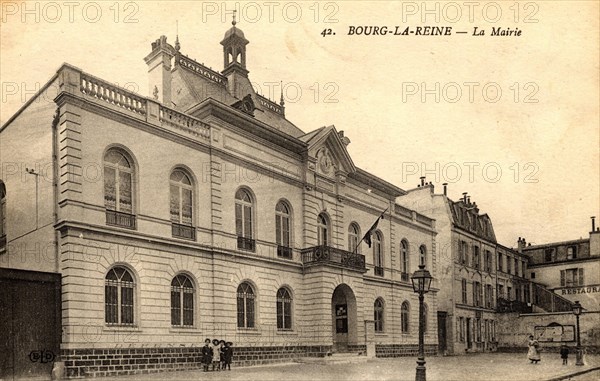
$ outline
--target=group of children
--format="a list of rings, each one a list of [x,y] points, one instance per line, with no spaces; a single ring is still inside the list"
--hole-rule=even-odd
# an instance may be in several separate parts
[[[233,356],[233,352],[232,343],[217,339],[211,340],[207,338],[201,352],[202,356],[201,362],[202,362],[204,371],[208,371],[211,363],[212,363],[212,370],[231,370],[230,366]]]

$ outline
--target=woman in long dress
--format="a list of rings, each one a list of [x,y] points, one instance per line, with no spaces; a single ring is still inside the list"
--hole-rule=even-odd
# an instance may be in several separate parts
[[[529,349],[527,355],[528,359],[533,363],[537,364],[541,359],[540,358],[540,354],[538,348],[539,348],[539,344],[537,340],[535,340],[533,335],[530,335],[529,338],[528,345]]]

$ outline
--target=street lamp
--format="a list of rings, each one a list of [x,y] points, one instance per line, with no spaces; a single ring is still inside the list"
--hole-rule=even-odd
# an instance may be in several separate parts
[[[418,270],[414,272],[411,278],[414,292],[419,294],[419,334],[418,355],[416,371],[416,381],[426,381],[426,371],[424,355],[424,322],[423,309],[424,294],[429,292],[432,279],[433,279],[430,273],[425,268],[425,264],[420,264]]]
[[[580,366],[584,366],[580,337],[580,328],[579,317],[582,312],[583,308],[579,301],[575,301],[575,304],[572,306],[573,312],[576,317],[576,336],[577,340],[576,355],[576,365]]]

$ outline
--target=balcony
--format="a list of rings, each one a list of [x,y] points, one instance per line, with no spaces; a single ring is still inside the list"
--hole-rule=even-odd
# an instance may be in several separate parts
[[[496,312],[503,313],[511,312],[526,313],[532,313],[532,306],[527,303],[522,302],[515,300],[509,300],[502,298],[498,298],[497,303]]]
[[[281,258],[290,259],[294,258],[293,257],[292,249],[289,247],[278,245],[277,248],[277,256]]]
[[[384,275],[384,268],[379,266],[375,266],[374,269],[374,274],[377,276],[383,277]]]
[[[237,248],[240,250],[255,252],[255,240],[250,238],[242,237],[238,236],[237,239]]]
[[[409,280],[409,275],[408,273],[402,272],[401,275],[401,281],[408,282]]]
[[[188,225],[184,225],[172,222],[172,235],[173,237],[186,239],[194,241],[196,240],[196,231],[195,227]]]
[[[302,262],[305,264],[330,264],[335,266],[339,266],[364,272],[366,271],[365,262],[365,257],[362,255],[353,253],[343,250],[327,246],[314,246],[301,251]]]
[[[136,216],[131,214],[121,212],[113,210],[106,210],[106,224],[109,225],[121,227],[134,230],[136,229]]]

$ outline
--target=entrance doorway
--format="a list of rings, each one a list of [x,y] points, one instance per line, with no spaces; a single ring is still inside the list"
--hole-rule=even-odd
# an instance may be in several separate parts
[[[447,312],[443,311],[438,311],[437,316],[438,338],[438,353],[445,354],[447,347]]]
[[[357,343],[357,335],[356,298],[351,288],[345,284],[340,284],[334,291],[332,297],[332,318],[333,340],[333,348],[334,352],[344,352],[348,351],[348,346]]]

